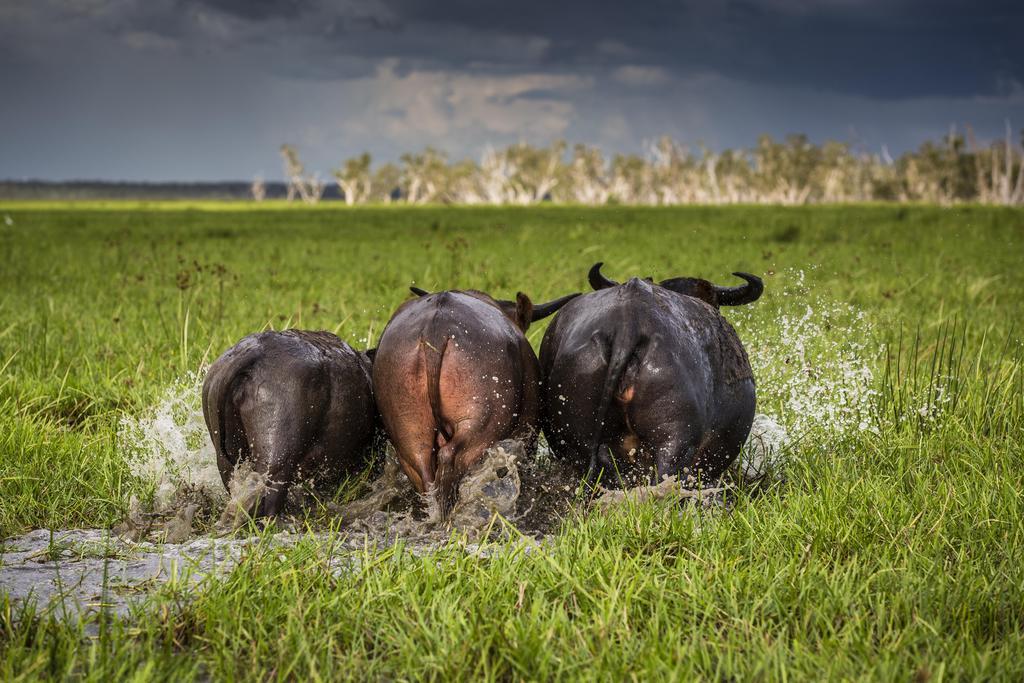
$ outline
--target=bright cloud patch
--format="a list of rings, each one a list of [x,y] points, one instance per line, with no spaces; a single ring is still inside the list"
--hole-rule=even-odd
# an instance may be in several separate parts
[[[563,95],[589,88],[592,83],[589,78],[573,75],[540,74],[482,75],[441,71],[413,71],[401,74],[392,60],[383,64],[371,78],[361,79],[349,87],[366,103],[363,111],[343,124],[346,135],[384,135],[417,147],[427,138],[442,146],[448,139],[468,133],[490,139],[519,138],[534,140],[549,140],[564,134],[569,126],[575,108]],[[455,147],[461,147],[458,140],[452,139]]]

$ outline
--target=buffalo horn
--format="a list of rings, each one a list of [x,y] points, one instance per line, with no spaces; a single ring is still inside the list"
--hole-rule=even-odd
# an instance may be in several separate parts
[[[762,278],[743,272],[736,272],[732,274],[745,280],[748,284],[735,287],[715,287],[719,305],[728,306],[737,306],[751,303],[757,300],[763,292],[764,288]]]
[[[580,293],[574,293],[559,298],[546,303],[533,306],[532,316],[531,320],[535,322],[553,314],[572,299],[580,295]]]
[[[594,291],[616,286],[620,283],[609,279],[601,274],[600,269],[604,262],[597,262],[590,270],[588,274],[589,283]]]

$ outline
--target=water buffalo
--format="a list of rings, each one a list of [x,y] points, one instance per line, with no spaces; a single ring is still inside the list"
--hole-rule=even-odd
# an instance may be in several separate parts
[[[759,277],[737,272],[748,284],[728,289],[695,278],[674,278],[657,283],[636,277],[621,285],[600,275],[600,262],[589,271],[593,291],[568,304],[551,323],[542,341],[540,359],[544,382],[542,390],[542,425],[554,454],[578,462],[590,482],[602,469],[606,478],[624,484],[650,478],[655,483],[667,475],[712,479],[718,476],[738,454],[749,432],[755,409],[755,389],[749,360],[732,326],[717,312],[718,305],[740,305],[755,301],[764,289]]]
[[[573,294],[536,307],[526,295],[519,292],[515,301],[499,301],[482,292],[471,290],[430,293],[412,287],[418,298],[402,303],[382,333],[373,366],[373,383],[383,424],[397,452],[403,470],[420,494],[434,491],[441,519],[447,518],[456,501],[458,484],[465,472],[495,442],[511,438],[526,439],[529,453],[535,448],[538,411],[539,371],[537,358],[524,334],[532,322],[550,315],[578,294]]]
[[[210,368],[203,385],[202,400],[205,419],[216,451],[219,471],[226,487],[238,462],[250,460],[255,471],[267,477],[267,491],[252,513],[256,516],[273,516],[281,513],[291,483],[307,479],[320,487],[336,486],[344,476],[356,473],[366,465],[377,425],[377,415],[372,391],[370,355],[356,351],[330,332],[291,330],[248,335],[223,354]]]

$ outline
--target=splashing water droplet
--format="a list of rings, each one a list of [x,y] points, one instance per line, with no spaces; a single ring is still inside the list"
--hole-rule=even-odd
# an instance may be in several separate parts
[[[205,368],[181,377],[168,388],[157,403],[139,416],[123,416],[118,427],[117,440],[119,450],[123,453],[132,474],[140,480],[155,487],[157,508],[161,503],[170,504],[178,490],[188,487],[214,498],[227,498],[216,463],[216,455],[208,434],[202,411],[201,390]]]
[[[870,422],[877,394],[872,355],[866,345],[872,334],[872,326],[863,312],[849,305],[812,296],[805,283],[803,270],[788,274],[792,285],[783,288],[773,300],[780,303],[772,321],[760,315],[756,320],[752,311],[739,309],[729,315],[747,349],[757,384],[758,411],[769,413],[797,439],[813,433],[841,436],[864,430]]]

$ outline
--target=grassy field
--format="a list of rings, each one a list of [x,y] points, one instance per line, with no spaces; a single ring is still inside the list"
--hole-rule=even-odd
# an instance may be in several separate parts
[[[762,409],[787,424],[799,438],[780,482],[758,492],[741,492],[730,514],[684,512],[654,502],[575,520],[543,551],[508,550],[483,559],[453,548],[420,559],[400,548],[368,553],[350,574],[337,578],[324,569],[331,547],[313,539],[290,551],[262,547],[228,577],[190,595],[171,585],[143,617],[124,623],[103,621],[97,638],[0,600],[0,674],[4,679],[37,677],[487,679],[741,679],[1024,680],[1024,383],[1020,323],[1024,318],[1024,211],[972,207],[682,208],[678,209],[248,208],[242,205],[0,204],[0,538],[36,527],[110,526],[139,488],[116,445],[120,417],[145,413],[168,387],[250,331],[291,326],[332,330],[358,347],[371,346],[412,282],[428,289],[474,287],[507,297],[520,290],[542,300],[586,287],[586,269],[600,259],[609,277],[698,275],[727,284],[734,269],[764,274],[767,294],[746,310],[725,311],[752,350]],[[545,325],[529,330],[537,348]]]

